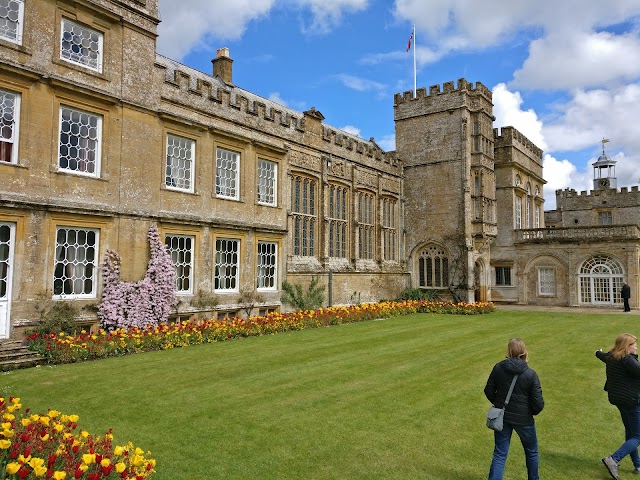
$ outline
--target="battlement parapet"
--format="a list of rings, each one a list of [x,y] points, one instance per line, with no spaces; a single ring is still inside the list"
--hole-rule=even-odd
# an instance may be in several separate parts
[[[619,189],[599,189],[588,191],[582,191],[578,192],[574,189],[569,188],[556,190],[556,203],[558,207],[569,208],[577,208],[581,205],[585,208],[592,208],[593,206],[624,207],[628,207],[640,205],[640,191],[638,186],[631,186],[631,188],[623,187]]]
[[[368,142],[361,138],[349,134],[341,130],[325,125],[323,125],[323,140],[331,144],[345,149],[350,152],[354,152],[378,161],[383,161],[391,166],[398,167],[398,160],[396,156],[389,152],[383,151],[377,144],[372,137]]]
[[[515,146],[522,148],[533,156],[541,165],[543,151],[531,141],[523,134],[515,128],[511,126],[505,126],[500,129],[498,128],[494,128],[494,134],[495,148]]]
[[[492,92],[484,85],[480,82],[476,82],[475,87],[472,82],[468,82],[465,78],[460,78],[456,89],[453,81],[443,83],[441,91],[441,85],[431,85],[427,94],[427,88],[422,88],[416,89],[416,97],[413,96],[413,91],[406,91],[402,93],[396,93],[394,96],[394,108],[412,102],[422,102],[426,100],[431,100],[455,93],[466,93],[472,96],[479,96],[483,97],[490,102],[492,101]]]
[[[253,119],[250,123],[256,128],[260,125],[255,121],[267,121],[274,127],[281,127],[284,135],[288,130],[288,135],[301,134],[305,132],[305,114],[286,107],[235,86],[226,84],[219,78],[206,74],[163,56],[156,55],[156,67],[164,70],[164,84],[170,87],[165,95],[170,100],[198,110],[210,112],[223,117],[235,117],[245,115]],[[395,155],[383,151],[373,140],[367,141],[322,123],[322,139],[334,147],[343,148],[345,156],[351,156],[355,153],[386,163],[394,167],[399,166]],[[319,114],[318,119],[324,118]]]

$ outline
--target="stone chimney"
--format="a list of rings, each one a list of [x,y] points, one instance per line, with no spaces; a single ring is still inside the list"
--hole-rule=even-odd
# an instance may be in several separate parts
[[[216,58],[212,60],[213,68],[213,77],[219,77],[225,84],[232,85],[232,66],[233,60],[229,56],[229,48],[221,48],[217,50],[217,54]]]

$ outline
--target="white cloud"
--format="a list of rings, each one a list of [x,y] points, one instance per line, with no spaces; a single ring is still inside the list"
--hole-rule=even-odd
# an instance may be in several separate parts
[[[569,187],[579,189],[575,186],[584,182],[583,174],[579,173],[576,167],[568,160],[559,160],[546,153],[543,158],[543,165],[544,177],[547,182],[544,186],[543,191],[543,195],[545,199],[544,210],[551,210],[556,208],[556,201],[555,194],[556,190],[564,189]]]
[[[635,34],[615,35],[607,32],[589,33],[581,32],[574,35],[564,33],[550,36],[533,41],[530,46],[529,55],[521,69],[514,72],[513,86],[522,88],[553,89],[571,89],[579,86],[584,88],[605,86],[613,82],[633,80],[640,75],[640,39]]]
[[[339,74],[334,76],[338,80],[346,87],[359,92],[373,92],[378,96],[385,96],[388,87],[382,83],[347,74]]]
[[[212,49],[207,44],[210,38],[214,38],[218,41],[225,40],[235,40],[241,38],[249,23],[267,17],[276,6],[288,7],[295,6],[303,11],[309,11],[311,18],[302,28],[308,33],[326,33],[342,20],[343,14],[361,11],[367,7],[369,0],[191,0],[184,0],[177,2],[173,0],[159,0],[162,21],[158,28],[158,52],[173,59],[180,60],[193,49],[199,47]]]
[[[494,104],[493,113],[496,118],[494,125],[500,128],[504,126],[513,126],[541,149],[546,150],[546,143],[542,134],[542,123],[539,119],[535,111],[531,109],[524,111],[521,108],[523,101],[519,92],[510,92],[504,83],[500,83],[493,88],[493,102]]]
[[[341,130],[352,135],[356,136],[361,137],[361,129],[351,125],[346,125],[348,126],[341,127]]]
[[[376,143],[385,151],[389,152],[390,151],[394,151],[396,148],[396,141],[395,134],[384,135],[381,139],[375,139]]]
[[[557,117],[546,124],[543,128],[544,137],[549,145],[550,150],[577,150],[596,144],[603,136],[612,139],[611,147],[617,147],[625,150],[628,154],[635,158],[640,157],[640,137],[637,126],[637,113],[640,109],[640,84],[631,84],[609,90],[602,89],[587,91],[580,90],[576,92],[572,100],[564,104],[556,106]]]
[[[269,95],[268,99],[283,106],[288,106],[288,103],[281,97],[279,92],[274,92]]]
[[[341,23],[344,13],[352,13],[364,10],[368,5],[368,0],[297,0],[297,3],[304,9],[310,9],[312,18],[308,25],[303,26],[304,33],[319,34],[323,34],[328,32],[332,29],[334,25]]]

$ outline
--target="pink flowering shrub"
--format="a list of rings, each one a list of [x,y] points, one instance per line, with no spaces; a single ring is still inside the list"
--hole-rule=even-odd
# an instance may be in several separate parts
[[[167,321],[172,309],[176,304],[175,289],[176,281],[174,264],[160,239],[157,227],[153,226],[149,229],[148,238],[150,245],[150,258],[145,276],[142,280],[135,282],[121,282],[120,277],[120,257],[115,251],[107,250],[102,267],[102,271],[104,286],[102,300],[98,308],[98,317],[102,326],[106,328],[120,328],[153,326]]]

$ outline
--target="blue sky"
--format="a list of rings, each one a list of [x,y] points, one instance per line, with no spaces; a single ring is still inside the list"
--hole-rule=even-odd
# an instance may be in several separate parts
[[[325,116],[325,123],[376,142],[385,150],[394,150],[393,95],[413,89],[413,51],[406,50],[413,23],[416,27],[417,88],[464,79],[482,83],[493,91],[495,127],[514,126],[544,150],[545,210],[555,208],[555,189],[590,190],[594,173],[591,165],[603,151],[599,140],[607,137],[606,152],[615,161],[618,187],[640,184],[640,0],[550,0],[526,1],[484,0],[180,0],[160,0],[159,53],[210,74],[217,47],[228,47],[233,61],[233,81],[237,86],[302,112],[314,106]]]

